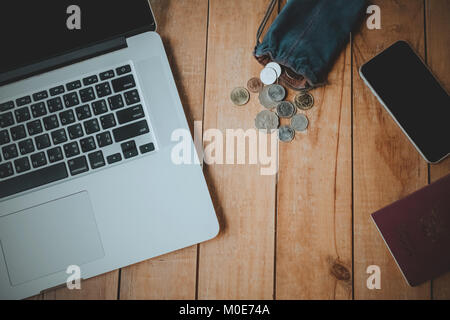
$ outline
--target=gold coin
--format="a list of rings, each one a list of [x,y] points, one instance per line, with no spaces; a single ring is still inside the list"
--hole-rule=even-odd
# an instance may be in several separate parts
[[[300,93],[295,97],[294,102],[297,108],[298,108],[302,110],[307,110],[311,109],[314,105],[314,99],[312,95],[311,94],[304,92],[306,93]]]
[[[238,87],[233,90],[230,97],[231,97],[232,102],[237,106],[242,106],[248,103],[250,96],[249,92],[244,88],[242,87]]]
[[[247,87],[250,92],[255,93],[260,93],[262,90],[264,86],[260,79],[255,77],[255,78],[250,79],[247,84]]]

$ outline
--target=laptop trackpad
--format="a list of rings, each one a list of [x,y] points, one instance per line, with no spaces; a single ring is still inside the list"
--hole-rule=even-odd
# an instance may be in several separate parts
[[[73,265],[81,266],[104,257],[104,253],[90,199],[86,191],[28,209],[0,218],[0,240],[8,271],[11,284],[15,286],[50,275],[61,272],[65,272],[68,266]]]

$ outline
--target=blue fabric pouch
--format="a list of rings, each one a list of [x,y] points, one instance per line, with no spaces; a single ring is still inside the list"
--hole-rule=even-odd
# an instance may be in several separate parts
[[[257,35],[257,44],[253,55],[263,66],[270,62],[276,62],[283,66],[285,71],[280,80],[290,87],[299,90],[309,87],[316,87],[325,83],[327,75],[331,69],[335,60],[350,38],[350,33],[362,19],[367,0],[289,0],[269,29],[262,42],[260,42],[261,35],[278,0],[271,0],[269,7]]]

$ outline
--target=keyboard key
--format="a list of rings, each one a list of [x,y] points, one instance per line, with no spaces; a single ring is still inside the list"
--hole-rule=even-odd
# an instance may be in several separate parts
[[[85,155],[80,157],[76,158],[69,161],[68,163],[70,172],[72,176],[75,176],[86,172],[90,170],[89,169]]]
[[[80,96],[82,103],[88,102],[94,100],[95,100],[95,95],[94,91],[92,87],[90,87],[79,91]]]
[[[63,96],[64,102],[66,107],[69,108],[77,105],[80,103],[79,101],[77,92],[74,92],[67,94]]]
[[[49,147],[50,147],[51,144],[49,135],[47,134],[43,134],[43,135],[36,137],[35,140],[36,148],[39,150],[45,149]]]
[[[96,85],[97,96],[100,98],[110,95],[112,93],[111,88],[108,82],[106,82]]]
[[[32,139],[26,139],[28,140],[21,141],[18,146],[19,146],[19,150],[21,154],[22,155],[26,155],[34,152],[35,150],[34,146],[33,141]]]
[[[52,115],[52,116],[47,117],[43,119],[44,127],[45,129],[49,131],[55,129],[59,127],[59,123],[58,119],[56,115]],[[70,111],[71,110],[67,111],[70,112]]]
[[[45,103],[44,102],[40,102],[40,103],[32,105],[31,107],[31,111],[33,115],[34,119],[35,118],[41,117],[47,114],[47,109],[46,111]]]
[[[44,152],[42,152],[32,155],[31,156],[31,160],[33,167],[34,168],[36,169],[46,165],[47,163],[46,157]]]
[[[26,96],[21,98],[20,98],[16,100],[16,103],[18,107],[20,107],[31,103],[32,101],[30,96]]]
[[[150,144],[142,145],[140,148],[141,154],[145,154],[151,152],[155,150],[155,147],[153,143],[148,143]]]
[[[122,151],[124,155],[124,158],[127,159],[138,156],[138,151],[136,145],[137,144],[133,141],[129,141],[131,142],[128,142],[121,144]]]
[[[61,86],[56,87],[49,90],[50,91],[50,95],[53,96],[59,95],[65,92],[64,86],[61,85]]]
[[[27,121],[31,119],[31,115],[29,111],[28,107],[26,107],[15,111],[16,120],[19,124],[20,123]]]
[[[70,158],[79,155],[80,153],[79,147],[77,142],[72,142],[65,145],[64,146],[64,151],[67,158]]]
[[[60,97],[56,97],[47,101],[47,104],[49,112],[52,113],[63,110],[63,105],[62,101]]]
[[[28,134],[31,136],[42,133],[43,131],[42,125],[40,120],[34,120],[34,121],[27,123]]]
[[[0,128],[5,128],[14,125],[14,120],[12,112],[7,112],[9,113],[0,114]]]
[[[111,96],[113,97],[108,98],[108,100],[110,107],[111,111],[113,111],[121,108],[124,107],[124,102],[122,97],[119,93],[119,95]]]
[[[81,85],[81,81],[77,80],[78,81],[74,81],[67,84],[66,85],[67,90],[70,91],[81,88],[82,84]]]
[[[132,107],[119,111],[116,113],[119,124],[123,124],[126,123],[146,117],[145,116],[144,111],[141,104],[136,106]]]
[[[65,163],[61,163],[56,165],[32,172],[7,180],[0,182],[0,198],[3,198],[11,196],[15,194],[30,190],[51,183],[64,179],[68,177],[68,175]]]
[[[25,157],[14,161],[14,165],[17,173],[20,174],[30,170],[31,168],[29,160]]]
[[[109,132],[104,132],[96,136],[98,145],[101,148],[105,147],[112,144],[113,143],[111,135]]]
[[[96,149],[95,141],[93,137],[89,137],[81,140],[80,141],[81,148],[84,154],[85,153],[92,151]]]
[[[97,101],[93,103],[92,102],[92,107],[95,115],[99,115],[108,112],[108,110],[107,105],[105,100],[99,100],[101,101]]]
[[[122,157],[120,153],[117,153],[107,157],[107,161],[109,165],[122,161]]]
[[[80,124],[75,124],[77,125],[69,126],[67,129],[67,130],[69,134],[69,138],[72,140],[77,139],[83,136],[84,135],[82,127]]]
[[[116,126],[116,122],[115,118],[113,114],[107,114],[109,115],[102,116],[100,119],[100,120],[103,130],[106,130]]]
[[[12,109],[15,107],[13,101],[11,101],[4,103],[0,104],[0,112],[4,112]]]
[[[97,83],[99,81],[97,76],[95,75],[88,77],[83,79],[83,83],[86,87],[87,86]]]
[[[26,130],[24,125],[20,125],[10,129],[11,133],[11,136],[14,142],[15,141],[20,140],[26,138],[27,134],[26,135]]]
[[[98,152],[94,152],[88,155],[89,161],[92,169],[94,169],[94,170],[105,166],[106,165],[104,157],[102,151],[96,151]]]
[[[123,127],[118,128],[113,130],[113,134],[114,138],[117,143],[120,142],[134,138],[138,136],[146,134],[150,131],[146,120],[143,120],[136,123],[131,124]]]
[[[116,69],[116,72],[118,76],[126,74],[131,72],[131,67],[130,65],[126,65],[121,67],[120,67]]]
[[[127,105],[131,105],[140,102],[140,99],[139,94],[137,90],[133,90],[124,94]]]
[[[89,120],[85,122],[84,121],[84,126],[86,134],[89,135],[97,132],[100,131],[100,127],[97,119],[91,119],[93,120]]]
[[[67,136],[64,129],[60,129],[55,131],[54,131],[51,133],[52,139],[54,145],[58,145],[62,143],[64,143],[68,141]]]
[[[0,167],[0,179],[4,179],[13,175],[14,174],[12,164],[8,162],[9,163],[1,164]],[[2,190],[3,188],[3,183],[0,183],[0,195],[3,191],[4,192],[8,190]]]
[[[133,75],[128,75],[123,77],[112,80],[112,85],[115,93],[118,93],[123,91],[128,90],[135,87],[136,85]]]
[[[74,123],[75,121],[75,116],[72,110],[68,110],[64,112],[61,112],[59,115],[61,123],[63,126]]]
[[[13,144],[2,148],[2,150],[3,156],[6,161],[12,159],[17,158],[18,156],[18,152],[17,148],[15,144]]]
[[[8,130],[4,130],[0,131],[0,146],[6,144],[10,142],[10,138],[9,135]]]
[[[33,98],[35,102],[41,101],[42,100],[48,98],[48,92],[46,91],[43,91],[33,94]]]
[[[63,153],[61,147],[55,147],[57,148],[50,149],[47,151],[47,155],[50,163],[54,163],[63,160]]]
[[[114,77],[115,75],[113,70],[109,70],[109,71],[104,72],[100,74],[100,79],[103,81]]]
[[[90,110],[89,105],[86,105],[79,107],[75,109],[77,116],[78,120],[81,121],[90,118],[92,115]]]

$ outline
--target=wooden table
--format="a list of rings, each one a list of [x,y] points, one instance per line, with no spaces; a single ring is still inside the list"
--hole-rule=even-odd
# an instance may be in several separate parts
[[[398,39],[408,40],[427,62],[443,84],[450,90],[450,0],[375,0],[381,9],[382,30],[368,30],[364,23],[361,31],[353,36],[350,43],[337,60],[326,87],[312,91],[316,101],[316,107],[307,113],[312,123],[308,133],[297,137],[293,143],[280,145],[279,171],[277,176],[261,176],[256,165],[219,165],[205,166],[205,173],[222,228],[220,235],[214,240],[85,281],[81,291],[55,290],[36,297],[47,299],[404,299],[450,299],[450,274],[416,288],[409,288],[370,219],[371,213],[450,173],[450,159],[437,166],[428,166],[358,76],[360,65]],[[262,109],[256,95],[252,95],[250,104],[242,109],[231,106],[229,95],[232,88],[245,85],[248,79],[259,74],[261,69],[252,56],[256,31],[270,0],[151,0],[189,122],[203,121],[204,129],[217,128],[222,130],[253,127],[255,115]],[[381,268],[382,290],[369,290],[366,285],[367,277],[366,268],[376,264]],[[348,280],[331,271],[336,264],[342,266],[353,276]]]

